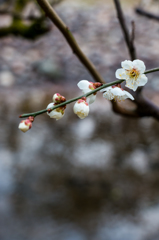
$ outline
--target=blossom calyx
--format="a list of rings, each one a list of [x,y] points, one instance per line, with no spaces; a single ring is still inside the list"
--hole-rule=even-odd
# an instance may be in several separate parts
[[[122,68],[118,69],[117,69],[115,74],[117,79],[125,79],[126,81],[126,86],[131,89],[135,91],[136,91],[137,87],[140,86],[144,86],[147,82],[148,80],[145,74],[144,73],[146,68],[144,62],[140,60],[137,59],[133,61],[126,60],[122,62],[121,63]]]
[[[19,125],[18,128],[23,132],[25,132],[29,130],[29,128],[30,130],[32,126],[32,122],[28,119],[24,120],[22,120]]]
[[[84,100],[83,99],[79,99],[75,104],[73,108],[74,113],[78,115],[77,116],[81,119],[83,119],[88,116],[89,112],[89,107],[88,103]]]
[[[29,116],[28,118],[30,122],[33,122],[34,120],[34,116]]]
[[[66,98],[58,93],[55,93],[53,96],[53,102],[57,104],[59,104],[66,101]]]

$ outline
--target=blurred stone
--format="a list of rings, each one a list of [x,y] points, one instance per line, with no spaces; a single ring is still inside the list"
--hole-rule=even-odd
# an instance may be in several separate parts
[[[1,28],[4,27],[2,28],[10,26],[12,22],[12,16],[8,15],[1,15],[0,18],[0,28]]]
[[[39,72],[48,76],[53,77],[60,77],[62,75],[61,70],[57,64],[56,64],[54,60],[46,59],[48,60],[45,60],[41,62],[38,65],[37,63],[37,68]]]
[[[148,169],[148,157],[146,153],[141,149],[137,149],[135,150],[128,156],[127,157],[126,164],[125,162],[126,166],[131,167],[135,170],[140,173],[145,173]]]
[[[12,61],[14,58],[16,54],[16,50],[12,47],[6,46],[8,47],[4,47],[1,51],[1,57],[6,61]]]
[[[18,61],[14,62],[13,62],[11,67],[12,67],[13,72],[16,74],[22,74],[25,70],[26,66],[25,66],[24,62]]]
[[[4,72],[0,72],[0,85],[4,86],[5,87],[9,87],[13,85],[15,81],[15,79],[13,75],[10,71],[2,71]]]
[[[76,146],[76,150],[74,153],[74,159],[73,163],[78,166],[83,166],[91,168],[103,168],[110,167],[113,163],[113,161],[111,161],[113,156],[113,151],[114,147],[112,143],[110,142],[100,140],[102,139],[99,139],[88,142],[81,142]],[[99,154],[100,152],[100,156]]]
[[[72,130],[77,137],[78,138],[82,139],[89,138],[92,136],[95,129],[95,122],[93,118],[86,118],[85,121],[83,121],[79,120],[74,123],[76,124],[72,124]]]
[[[28,50],[25,55],[25,60],[27,63],[27,64],[38,61],[40,60],[42,56],[41,57],[40,53],[38,49],[33,50],[35,49],[30,49],[32,50]]]
[[[155,76],[157,77],[153,77],[153,80],[151,81],[151,85],[153,89],[153,90],[158,91],[159,91],[159,77]]]

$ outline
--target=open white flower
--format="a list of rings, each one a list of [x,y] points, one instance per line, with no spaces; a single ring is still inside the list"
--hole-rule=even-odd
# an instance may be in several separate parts
[[[93,83],[86,80],[81,80],[77,85],[82,91],[84,94],[85,94],[95,89],[96,88]],[[91,104],[95,101],[96,97],[96,94],[91,94],[91,95],[87,97],[87,100],[89,104]]]
[[[77,113],[77,116],[81,119],[83,119],[88,116],[89,112],[89,106],[87,102],[81,99],[79,99],[75,104],[73,110],[76,115]]]
[[[57,120],[61,119],[64,115],[64,108],[62,107],[58,107],[60,108],[57,108],[49,112],[46,113],[51,117],[49,118],[55,118]],[[49,109],[55,106],[55,104],[54,103],[50,103],[47,107],[47,109]]]
[[[117,100],[121,101],[126,99],[129,98],[132,100],[134,100],[134,97],[128,92],[118,87],[114,86],[113,87],[111,86],[106,88],[105,88],[101,90],[100,91],[100,92],[104,92],[103,95],[103,97],[109,100]]]
[[[30,122],[27,118],[26,120],[22,120],[19,125],[18,128],[23,132],[25,132],[29,130],[32,126],[31,120]]]
[[[133,61],[126,60],[121,63],[122,68],[118,69],[117,69],[115,74],[116,78],[121,79],[125,79],[126,81],[126,86],[131,89],[135,91],[136,91],[137,87],[140,86],[144,86],[147,82],[148,80],[145,74],[144,73],[146,68],[144,62],[138,59]]]

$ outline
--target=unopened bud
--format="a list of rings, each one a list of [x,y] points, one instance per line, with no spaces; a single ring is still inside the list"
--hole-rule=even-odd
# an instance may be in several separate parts
[[[85,97],[80,98],[86,102],[86,97]]]
[[[59,107],[53,110],[50,108],[52,108],[57,105],[54,103],[50,103],[47,107],[48,111],[47,109],[47,113],[50,117],[51,118],[55,118],[57,120],[61,119],[64,115],[64,110],[65,112],[66,105],[65,105],[61,107]]]
[[[83,119],[88,116],[89,112],[89,106],[87,102],[81,99],[79,99],[75,104],[73,109],[75,114],[77,114],[77,116],[81,119]]]
[[[97,82],[93,83],[93,84],[95,88],[95,89],[103,85],[103,84],[99,82]]]
[[[28,118],[30,122],[33,122],[34,121],[34,117],[33,116],[29,116]]]
[[[19,125],[18,128],[23,132],[25,132],[29,130],[32,126],[32,122],[28,119],[24,120],[22,120]]]
[[[66,101],[66,98],[58,93],[57,93],[53,95],[53,101],[55,104],[59,104]]]

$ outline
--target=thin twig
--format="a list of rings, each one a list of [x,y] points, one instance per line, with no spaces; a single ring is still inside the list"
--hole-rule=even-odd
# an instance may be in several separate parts
[[[69,29],[62,20],[56,13],[47,0],[37,0],[37,1],[40,6],[44,11],[46,14],[52,21],[62,33],[70,46],[71,47],[73,52],[79,59],[88,70],[96,81],[98,82],[105,83],[104,79],[102,78],[95,68],[95,67],[92,63],[86,56],[82,51],[78,45],[74,37]]]
[[[152,68],[154,69],[150,69],[144,72],[144,74],[146,74],[154,72],[159,71],[159,68]]]
[[[133,21],[131,22],[132,26],[132,30],[131,33],[130,42],[133,43],[135,38],[135,22]]]
[[[115,5],[119,22],[121,26],[127,47],[129,51],[130,57],[131,55],[131,60],[137,59],[136,58],[136,53],[134,43],[134,39],[132,39],[132,42],[129,34],[129,32],[126,25],[125,20],[121,6],[119,1],[118,0],[114,0]]]
[[[63,34],[73,51],[79,59],[88,70],[96,81],[103,83],[105,82],[103,79],[97,71],[94,66],[81,50],[72,34],[68,28],[65,24],[52,8],[49,3],[45,0],[37,0],[37,1],[46,14]],[[137,92],[133,93],[136,97],[136,99],[137,109],[135,114],[133,110],[132,115],[133,116],[137,113],[138,116],[152,116],[155,118],[159,120],[159,108],[152,103],[148,100],[144,98],[143,97],[140,91],[135,91]],[[116,7],[119,19],[124,35],[130,55],[132,60],[136,59],[136,55],[133,40],[131,44],[130,42],[130,38],[129,33],[126,26],[124,17],[118,0],[114,0]],[[30,116],[30,114],[24,114],[19,117],[26,117]],[[34,114],[38,115],[38,112],[34,113],[31,113],[31,116],[34,116]],[[144,73],[148,73],[153,72],[152,70],[149,70]],[[118,109],[121,115],[123,114],[122,110]],[[83,95],[78,98],[74,98],[77,99],[87,95]],[[131,115],[131,114],[130,110],[128,114],[129,115]],[[155,69],[154,71],[158,71],[159,69]],[[46,109],[42,111],[47,111]],[[131,38],[134,40],[134,37]],[[126,115],[125,111],[124,115]],[[111,82],[110,85],[108,86],[111,86]]]
[[[155,15],[140,8],[137,8],[135,9],[136,13],[137,13],[141,15],[145,16],[149,18],[154,19],[159,21],[159,16],[157,15]]]
[[[80,96],[69,100],[57,105],[50,109],[52,109],[53,110],[59,107],[61,107],[65,105],[73,102],[78,100],[79,99],[83,97],[87,97],[92,94],[97,92],[104,88],[120,83],[121,83],[126,80],[119,80],[112,82],[105,84],[104,84],[100,87],[96,88],[98,89],[93,90],[86,94],[84,94]],[[113,105],[113,110],[117,113],[119,113],[125,116],[132,117],[138,117],[140,116],[138,112],[137,114],[137,111],[132,111],[124,109],[118,106],[117,102],[111,101]],[[32,116],[36,117],[37,116],[46,112],[47,112],[47,109],[46,109],[31,113],[23,114],[18,117],[22,118]],[[159,71],[159,68],[153,68],[155,69],[151,69],[145,72],[145,74],[150,73],[157,71]],[[135,98],[137,98],[137,93],[136,96]],[[136,102],[138,103],[137,100]]]
[[[59,107],[61,107],[67,104],[69,104],[82,98],[82,97],[86,97],[90,96],[90,95],[95,93],[99,91],[104,88],[117,84],[122,83],[124,81],[126,81],[122,79],[121,81],[121,79],[116,81],[110,83],[104,84],[101,86],[87,93],[75,98],[73,98],[69,100],[57,105],[52,108],[49,109],[53,110]],[[23,114],[18,117],[22,118],[32,116],[36,117],[36,116],[44,113],[48,111],[48,109],[43,109],[45,110],[39,110],[41,111],[31,113]]]

